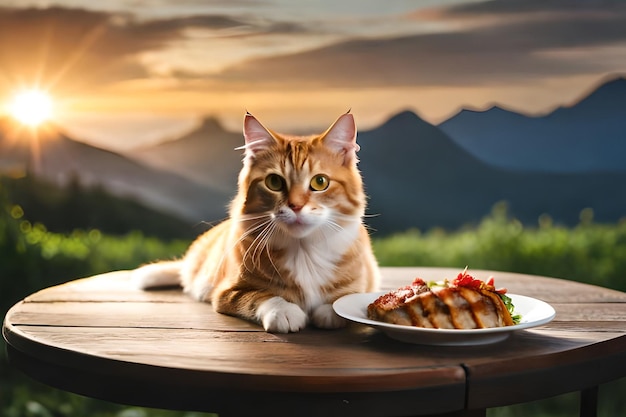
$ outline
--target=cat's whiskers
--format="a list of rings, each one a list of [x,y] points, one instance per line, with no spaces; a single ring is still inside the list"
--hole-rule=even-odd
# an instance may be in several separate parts
[[[327,228],[331,229],[336,232],[340,232],[345,229],[344,228],[344,227],[337,222],[332,219],[328,219],[326,223],[323,225]]]
[[[272,254],[272,249],[269,243],[275,236],[276,232],[281,233],[281,230],[276,221],[272,219],[269,224],[259,235],[260,239],[256,247],[261,249],[258,252],[258,260],[259,266],[261,261],[261,256],[264,248],[268,260],[270,264],[276,273],[279,278],[281,275],[279,269],[274,262]],[[269,284],[272,282],[275,275],[272,273]],[[255,253],[258,251],[255,249]]]
[[[272,256],[270,245],[268,244],[270,240],[274,237],[276,230],[278,230],[278,226],[274,220],[272,221],[267,229],[267,235],[265,239],[264,246],[268,259],[273,268],[280,277],[280,272],[273,259]]]
[[[202,220],[198,222],[193,226],[196,227],[200,225],[209,226],[210,228],[215,226],[223,221],[227,219],[228,218],[224,218],[212,221]]]
[[[262,214],[258,215],[245,215],[240,218],[233,218],[233,220],[239,223],[247,223],[254,220],[266,219],[262,221],[258,221],[251,225],[246,225],[246,226],[241,234],[238,239],[234,241],[230,247],[225,251],[222,257],[222,262],[227,256],[227,254],[231,252],[246,240],[251,235],[260,229],[263,229],[267,224],[271,222],[271,218],[269,214]],[[244,260],[243,265],[247,267],[247,263],[245,261],[248,255],[249,247],[244,255]]]
[[[261,269],[261,257],[263,250],[267,248],[268,244],[268,241],[272,234],[272,230],[274,229],[275,225],[273,220],[269,220],[268,222],[264,223],[264,226],[256,237],[250,245],[246,252],[246,256],[252,249],[251,257],[253,264],[257,269]]]
[[[262,212],[264,213],[254,214],[244,214],[232,219],[240,223],[242,223],[255,220],[264,219],[271,217],[271,212]]]
[[[356,217],[355,215],[350,215],[339,213],[334,213],[333,217],[337,220],[341,220],[349,222],[353,221],[357,218]],[[366,229],[370,232],[376,232],[377,230],[369,225],[369,224],[362,222],[362,223]],[[360,217],[365,218],[370,218],[377,217],[380,215],[378,214],[364,214]]]
[[[278,226],[270,214],[263,214],[254,216],[245,216],[240,219],[240,222],[253,220],[266,219],[263,221],[257,222],[250,227],[248,226],[237,243],[241,243],[253,234],[258,232],[244,254],[244,265],[248,265],[248,260],[252,260],[252,267],[259,269],[261,265],[261,257],[264,250],[267,254],[267,257],[274,270],[278,273],[280,273],[272,258],[269,242],[273,238]]]
[[[334,212],[327,220],[328,225],[336,228],[338,232],[345,230],[345,226],[350,224],[354,224],[356,222],[360,223],[362,222],[360,217],[354,214],[345,214],[337,212]]]

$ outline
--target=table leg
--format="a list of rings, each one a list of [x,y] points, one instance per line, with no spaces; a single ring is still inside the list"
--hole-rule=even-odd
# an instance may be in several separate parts
[[[580,391],[580,417],[597,417],[598,393],[598,386],[593,387]]]

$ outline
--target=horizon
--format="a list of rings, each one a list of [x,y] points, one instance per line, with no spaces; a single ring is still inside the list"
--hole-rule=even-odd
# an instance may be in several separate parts
[[[391,0],[382,5],[376,0],[295,4],[283,0],[255,3],[245,1],[205,4],[167,0],[149,0],[139,3],[117,0],[101,4],[72,0],[60,0],[55,2],[0,0],[0,35],[17,41],[0,44],[0,64],[5,70],[0,82],[0,114],[17,88],[36,87],[48,92],[55,101],[55,122],[76,139],[114,151],[173,138],[195,129],[205,117],[216,117],[228,131],[239,131],[246,110],[277,131],[296,132],[322,129],[350,107],[361,130],[369,130],[405,109],[436,126],[462,110],[484,111],[494,106],[535,117],[574,104],[611,78],[624,77],[626,65],[626,4],[581,4],[572,9],[565,0],[547,3],[537,0],[456,0],[415,2]]]
[[[191,124],[167,136],[160,136],[154,139],[119,147],[107,145],[98,141],[91,141],[79,136],[76,136],[72,130],[52,120],[42,123],[41,127],[36,130],[42,130],[39,141],[46,137],[58,133],[65,135],[72,140],[84,143],[102,149],[122,154],[135,151],[142,148],[179,140],[202,129],[206,121],[214,121],[220,129],[230,133],[240,133],[242,126],[229,126],[218,116],[211,114],[206,114],[196,117]],[[433,123],[413,109],[405,108],[390,113],[377,124],[365,128],[357,126],[359,132],[372,130],[380,127],[399,115],[406,113],[412,113],[418,118],[437,128],[442,123],[452,119],[464,112],[485,113],[497,109],[530,118],[538,118],[547,116],[558,110],[574,107],[605,86],[620,81],[626,83],[626,74],[616,73],[602,78],[600,82],[587,89],[572,102],[559,104],[543,112],[533,113],[528,113],[504,106],[499,103],[491,103],[483,108],[475,108],[469,107],[460,109],[438,123]],[[22,123],[13,116],[0,113],[0,122],[8,122],[12,132],[33,130],[32,126],[22,126]],[[327,126],[318,126],[307,130],[306,128],[293,131],[284,131],[280,133],[297,134],[313,134],[322,132]]]

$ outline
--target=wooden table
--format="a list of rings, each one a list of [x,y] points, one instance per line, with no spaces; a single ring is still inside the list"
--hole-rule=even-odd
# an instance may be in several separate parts
[[[298,334],[268,334],[256,325],[235,318],[214,313],[210,305],[194,302],[175,289],[143,292],[128,287],[129,272],[121,271],[80,280],[39,291],[16,305],[6,315],[3,330],[11,363],[32,377],[54,387],[110,401],[150,407],[216,412],[222,416],[400,416],[415,415],[484,416],[486,408],[540,399],[571,391],[582,391],[581,414],[594,416],[597,385],[626,376],[626,293],[564,280],[517,274],[474,270],[469,272],[483,280],[494,274],[497,284],[508,288],[509,292],[539,298],[551,304],[558,311],[555,320],[545,326],[516,332],[502,343],[469,347],[441,347],[406,344],[391,339],[377,330],[357,324],[341,330],[308,329]],[[384,290],[405,285],[416,276],[429,280],[455,277],[459,270],[438,268],[383,268]]]

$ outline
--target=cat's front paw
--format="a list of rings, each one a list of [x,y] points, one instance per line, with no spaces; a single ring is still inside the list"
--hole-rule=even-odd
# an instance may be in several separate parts
[[[283,333],[296,332],[304,328],[307,323],[307,314],[297,305],[287,301],[280,297],[273,297],[261,304],[257,311],[257,316],[261,322],[264,328],[268,332]]]
[[[333,329],[336,328],[345,327],[347,323],[346,320],[337,315],[334,311],[331,304],[322,304],[315,309],[312,314],[312,321],[315,326],[319,328]]]

